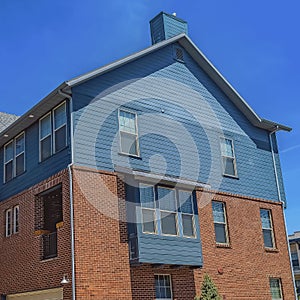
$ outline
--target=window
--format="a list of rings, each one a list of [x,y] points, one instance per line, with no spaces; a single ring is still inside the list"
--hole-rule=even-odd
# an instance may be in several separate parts
[[[67,126],[66,107],[66,103],[64,102],[40,119],[39,127],[40,129],[40,161],[45,160],[53,154],[63,149],[67,146]]]
[[[142,211],[142,218],[143,232],[146,233],[155,233],[157,232],[156,227],[156,213],[155,209],[154,192],[154,187],[152,186],[142,184],[141,186],[140,184],[140,195]]]
[[[172,295],[171,280],[171,276],[169,275],[155,275],[155,286],[156,300],[166,299],[169,300],[173,300]]]
[[[19,232],[19,206],[15,206],[13,209],[14,218],[13,227],[13,233],[15,234]]]
[[[183,190],[179,190],[178,193],[179,202],[181,215],[183,232],[183,236],[188,237],[194,237],[195,235],[195,231],[194,212],[193,197],[192,193]]]
[[[212,202],[213,218],[214,222],[215,234],[216,242],[220,244],[228,244],[229,242],[227,226],[226,213],[225,205],[223,202],[213,201]]]
[[[5,235],[7,237],[11,236],[12,232],[12,211],[13,210],[9,209],[5,211],[6,218]]]
[[[264,246],[267,248],[274,248],[274,238],[272,222],[271,217],[271,211],[266,209],[260,209],[260,214],[262,225],[263,236],[264,242]]]
[[[160,211],[161,229],[162,234],[171,235],[178,235],[177,214],[177,209],[176,200],[175,189],[171,189],[163,187],[157,187],[157,194],[159,207]]]
[[[142,221],[142,229],[144,233],[190,237],[194,238],[196,235],[195,225],[194,202],[192,192],[184,190],[161,186],[156,186],[144,184],[140,184],[140,197]]]
[[[296,292],[297,292],[298,300],[300,297],[300,280],[295,280]]]
[[[4,146],[4,182],[7,182],[13,178],[20,175],[20,174],[24,173],[25,169],[25,134],[23,133],[12,140]]]
[[[137,156],[139,155],[138,134],[137,131],[137,115],[134,113],[123,110],[119,110],[119,124],[120,144],[120,148],[121,152],[127,154]]]
[[[297,249],[293,250],[295,251],[291,250],[291,252],[292,264],[294,268],[299,268],[299,261]]]
[[[233,144],[233,140],[226,138],[221,138],[221,150],[223,169],[223,175],[236,177],[237,175],[236,166],[236,162]]]
[[[53,110],[54,138],[54,153],[55,153],[61,150],[66,147],[67,142],[66,140],[67,136],[66,127],[67,122],[66,119],[66,105],[64,102],[63,104],[59,106],[55,109]]]
[[[8,237],[19,232],[19,205],[17,205],[12,208],[6,210],[5,215],[5,236]]]
[[[277,278],[270,278],[270,287],[272,298],[272,300],[283,299],[282,296],[281,280]]]

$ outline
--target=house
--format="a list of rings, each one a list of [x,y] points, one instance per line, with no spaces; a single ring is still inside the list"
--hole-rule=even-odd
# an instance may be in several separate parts
[[[300,263],[299,265],[300,257],[300,232],[298,231],[293,234],[288,236],[290,249],[291,253],[292,263],[294,275],[295,284],[297,292],[297,299],[300,299]]]
[[[277,130],[290,131],[289,127],[260,118],[200,51],[188,36],[187,23],[179,18],[162,12],[150,21],[152,46],[120,60],[63,83],[27,112],[2,131],[0,137],[0,162],[2,166],[0,174],[0,267],[0,293],[3,299],[137,299],[193,299],[199,292],[205,272],[211,276],[223,298],[228,300],[241,299],[295,299],[284,218],[285,197],[276,137]]]

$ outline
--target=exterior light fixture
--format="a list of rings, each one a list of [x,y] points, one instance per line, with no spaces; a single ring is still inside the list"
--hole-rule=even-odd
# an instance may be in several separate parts
[[[70,282],[70,281],[67,275],[65,274],[64,273],[62,280],[61,279],[61,284],[64,284],[62,285],[67,284]]]

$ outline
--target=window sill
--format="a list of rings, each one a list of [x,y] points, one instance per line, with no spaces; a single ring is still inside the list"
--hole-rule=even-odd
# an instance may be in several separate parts
[[[239,177],[236,175],[222,174],[223,177],[231,178],[234,179],[239,180]]]
[[[279,250],[276,248],[264,248],[266,252],[271,253],[279,253]]]
[[[48,258],[47,258],[40,260],[41,263],[53,261],[59,259],[59,258],[57,255],[56,257]]]
[[[216,243],[216,247],[219,248],[223,248],[232,249],[231,245],[226,243],[222,244],[224,243]]]
[[[122,152],[118,152],[119,155],[124,156],[130,157],[133,158],[142,160],[141,156],[137,155],[134,155]]]

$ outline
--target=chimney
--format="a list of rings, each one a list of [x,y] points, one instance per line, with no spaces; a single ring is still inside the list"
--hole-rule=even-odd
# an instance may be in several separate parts
[[[162,12],[155,17],[150,21],[150,27],[151,33],[152,45],[162,41],[173,37],[182,33],[188,34],[188,29],[187,22],[181,19],[176,16],[176,12],[171,15],[166,13]]]

